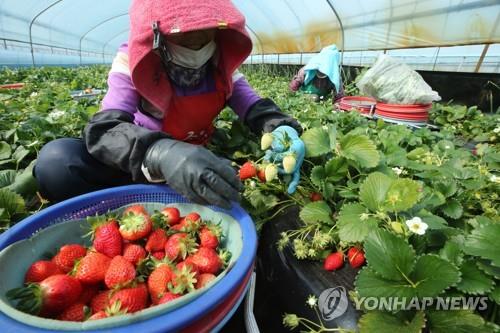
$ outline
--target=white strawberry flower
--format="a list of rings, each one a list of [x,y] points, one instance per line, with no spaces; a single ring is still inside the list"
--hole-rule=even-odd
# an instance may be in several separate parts
[[[497,134],[500,133],[500,127],[497,127],[492,131]]]
[[[428,227],[426,223],[422,221],[420,217],[415,217],[411,219],[406,221],[406,224],[410,231],[419,235],[424,235]]]
[[[495,175],[491,175],[489,179],[491,180],[489,181],[496,183],[500,183],[500,177],[499,177]]]
[[[397,167],[393,167],[392,169],[397,176],[398,174],[398,176],[402,174],[403,170],[403,169]]]
[[[312,308],[314,308],[316,306],[318,299],[313,295],[309,295],[308,299],[307,300],[307,304]]]

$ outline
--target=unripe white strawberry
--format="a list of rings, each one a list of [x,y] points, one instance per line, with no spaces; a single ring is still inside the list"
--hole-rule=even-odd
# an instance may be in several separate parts
[[[267,148],[271,147],[273,140],[273,135],[270,133],[265,133],[261,138],[261,149],[264,150],[269,149]]]
[[[277,166],[273,164],[270,164],[266,166],[265,170],[265,174],[266,182],[269,182],[273,180],[277,177],[278,171],[278,170]]]
[[[282,162],[285,173],[289,174],[293,172],[295,168],[296,164],[296,160],[295,156],[291,155],[288,155],[284,157]]]

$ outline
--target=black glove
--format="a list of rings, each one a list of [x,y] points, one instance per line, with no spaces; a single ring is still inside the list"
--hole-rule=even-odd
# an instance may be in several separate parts
[[[204,147],[170,139],[161,139],[153,144],[146,152],[144,164],[152,178],[164,178],[167,184],[193,202],[201,204],[212,204],[229,209],[231,205],[230,201],[240,201],[239,193],[243,188],[238,176],[229,161],[219,158]]]
[[[271,132],[279,126],[289,126],[295,129],[299,135],[302,133],[302,128],[298,121],[281,111],[280,109],[271,99],[263,98],[258,101],[250,107],[245,117],[244,123],[250,128],[253,133],[259,136],[264,132]]]

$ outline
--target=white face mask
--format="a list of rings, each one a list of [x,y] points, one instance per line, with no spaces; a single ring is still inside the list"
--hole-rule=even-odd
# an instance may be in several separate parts
[[[200,49],[198,50],[194,50],[181,46],[166,41],[167,47],[169,53],[172,58],[172,62],[180,66],[195,69],[202,67],[212,57],[215,52],[216,48],[216,43],[212,40]]]

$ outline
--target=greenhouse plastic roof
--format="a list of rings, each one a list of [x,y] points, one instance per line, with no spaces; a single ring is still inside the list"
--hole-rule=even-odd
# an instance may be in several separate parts
[[[243,12],[247,20],[247,28],[254,42],[253,54],[296,54],[317,52],[326,45],[335,44],[345,51],[371,51],[413,48],[495,44],[500,42],[500,0],[353,0],[347,1],[325,0],[234,0],[235,5]],[[129,19],[127,12],[131,1],[121,0],[93,0],[81,1],[59,0],[1,0],[0,6],[0,64],[10,57],[13,62],[31,64],[32,60],[38,65],[59,61],[53,58],[72,58],[85,63],[110,61],[119,44],[127,40]],[[32,57],[30,41],[34,47]],[[484,50],[480,48],[479,57]]]

